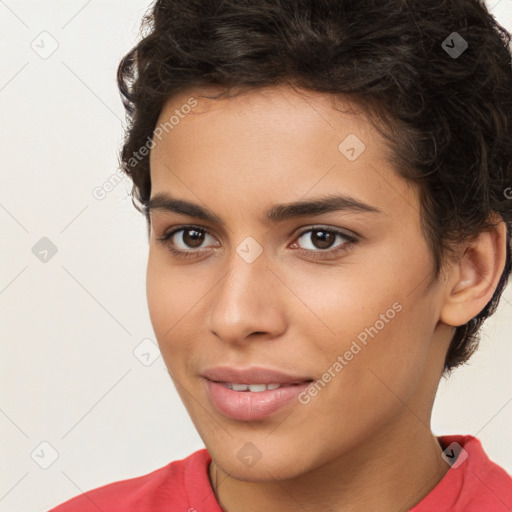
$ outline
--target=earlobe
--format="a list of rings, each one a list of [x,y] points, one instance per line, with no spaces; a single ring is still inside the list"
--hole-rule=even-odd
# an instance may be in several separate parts
[[[475,239],[465,244],[462,256],[450,268],[445,289],[445,300],[441,311],[440,320],[447,325],[456,326],[463,325],[480,312],[492,298],[504,269],[506,256],[506,224],[502,221],[489,230],[481,232]]]

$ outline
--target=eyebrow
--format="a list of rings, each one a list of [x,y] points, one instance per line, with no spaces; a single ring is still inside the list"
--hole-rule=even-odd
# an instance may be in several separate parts
[[[383,213],[379,209],[347,195],[328,195],[304,201],[298,201],[289,203],[273,205],[264,213],[268,223],[277,223],[291,218],[316,215],[338,211],[373,213]],[[209,209],[185,200],[173,198],[165,193],[159,193],[145,203],[144,208],[145,212],[148,217],[151,211],[168,211],[212,222],[221,225],[225,224],[223,220]]]

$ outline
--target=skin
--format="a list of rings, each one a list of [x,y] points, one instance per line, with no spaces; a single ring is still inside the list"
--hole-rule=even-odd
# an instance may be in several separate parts
[[[395,512],[415,506],[443,477],[449,468],[441,457],[442,450],[430,428],[431,411],[449,343],[457,325],[462,325],[479,312],[491,298],[505,264],[505,223],[465,244],[430,289],[432,258],[420,227],[418,191],[397,175],[388,160],[389,151],[364,114],[337,111],[328,95],[276,86],[250,91],[227,99],[213,100],[202,97],[215,89],[195,89],[170,99],[162,110],[159,122],[164,122],[193,95],[199,104],[159,141],[150,153],[152,196],[164,192],[210,209],[224,221],[223,225],[161,210],[152,210],[147,279],[147,297],[151,320],[165,363],[191,418],[212,458],[208,473],[223,510],[230,512],[318,510]],[[209,401],[200,372],[215,365],[263,366],[319,380],[366,327],[372,326],[397,301],[403,307],[306,406],[295,401],[264,420],[247,422],[225,418]],[[289,219],[275,225],[265,222],[263,212],[272,204],[313,198],[332,193],[346,193],[379,209],[382,213],[338,212]],[[349,161],[337,148],[348,134],[355,134],[367,147],[355,161]],[[358,236],[357,244],[340,237],[323,247],[317,231],[302,232],[319,225]],[[156,240],[174,228],[191,225],[207,230],[203,240],[194,245],[184,230],[166,243]],[[254,238],[264,251],[253,263],[247,263],[235,250],[248,235]],[[237,452],[250,441],[262,455],[259,461],[249,468],[238,459]],[[173,241],[176,248],[197,252],[199,258],[179,259],[168,250]],[[333,256],[315,259],[312,255],[346,244],[344,250]],[[349,103],[338,98],[335,105],[345,111]]]

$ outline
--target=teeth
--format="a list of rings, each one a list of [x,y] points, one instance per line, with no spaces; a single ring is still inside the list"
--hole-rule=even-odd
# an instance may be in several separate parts
[[[281,384],[274,383],[268,384],[248,384],[226,383],[222,383],[227,387],[235,391],[240,391],[261,392],[267,390],[274,390],[280,388]]]
[[[247,391],[248,389],[248,385],[244,384],[236,384],[234,383],[233,382],[231,390],[232,389],[235,391]]]
[[[252,384],[248,386],[250,392],[258,392],[265,391],[267,388],[268,387],[264,384]]]

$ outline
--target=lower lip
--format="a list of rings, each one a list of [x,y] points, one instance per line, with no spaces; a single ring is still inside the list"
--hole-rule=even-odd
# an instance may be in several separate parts
[[[309,386],[310,382],[305,382],[301,384],[285,386],[274,390],[268,390],[259,392],[241,391],[234,391],[217,382],[214,382],[206,379],[207,391],[210,400],[219,412],[232,419],[247,421],[261,420],[269,416],[293,400]]]

